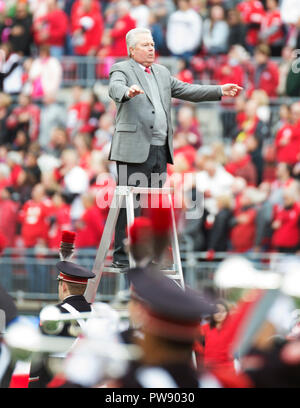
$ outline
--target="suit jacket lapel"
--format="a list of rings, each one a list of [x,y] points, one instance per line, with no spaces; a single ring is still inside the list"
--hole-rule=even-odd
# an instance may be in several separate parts
[[[152,96],[151,94],[150,87],[149,87],[147,79],[145,78],[145,74],[142,70],[134,60],[130,59],[131,66],[132,66],[140,84],[147,97],[148,97],[151,103],[153,104]]]

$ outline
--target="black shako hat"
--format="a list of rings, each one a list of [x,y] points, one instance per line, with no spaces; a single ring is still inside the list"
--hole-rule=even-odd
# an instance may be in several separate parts
[[[149,270],[140,268],[128,269],[128,278],[131,284],[132,297],[140,302],[143,310],[143,328],[156,335],[173,339],[179,341],[192,341],[198,336],[201,317],[215,313],[216,307],[206,299],[198,292],[188,287],[183,290],[176,282],[158,271]]]
[[[95,274],[87,269],[81,266],[70,261],[59,261],[56,265],[56,266],[60,273],[59,274],[57,279],[72,283],[85,284],[87,284],[89,278],[94,278]]]

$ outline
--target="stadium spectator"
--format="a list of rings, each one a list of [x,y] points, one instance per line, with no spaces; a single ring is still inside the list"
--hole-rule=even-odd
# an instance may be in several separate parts
[[[59,192],[55,192],[52,198],[52,206],[50,214],[50,225],[48,235],[49,248],[58,250],[59,247],[63,230],[71,230],[70,206],[67,201],[67,197],[63,194]]]
[[[246,45],[245,39],[246,35],[246,28],[245,24],[242,23],[240,14],[237,9],[233,8],[227,11],[227,21],[229,29],[228,43],[228,47],[229,49],[234,45],[240,45],[244,47],[245,49]]]
[[[252,87],[250,87],[249,94],[255,89],[261,89],[265,91],[269,97],[273,97],[273,98],[277,96],[277,90],[279,82],[279,73],[278,66],[274,62],[270,60],[270,47],[265,44],[261,44],[255,48],[254,55],[255,60],[256,64],[253,74],[252,83]]]
[[[279,0],[266,0],[266,5],[267,11],[263,17],[262,20],[259,35],[260,41],[264,42],[270,46],[271,51],[271,55],[277,57],[281,56],[281,52],[285,41],[285,33],[283,25],[279,8]]]
[[[259,40],[259,34],[260,28],[265,11],[262,4],[260,0],[245,0],[237,4],[236,8],[240,13],[242,21],[246,26],[247,31],[246,36],[246,44],[248,51],[252,52],[258,44]]]
[[[202,37],[202,19],[192,8],[189,0],[178,0],[178,9],[171,14],[167,22],[166,35],[166,43],[169,50],[172,55],[189,60],[197,51],[200,46]]]
[[[54,127],[51,132],[49,145],[48,152],[50,154],[59,159],[62,153],[66,148],[70,147],[68,135],[67,130],[63,127]]]
[[[210,17],[204,20],[203,27],[203,47],[205,52],[211,55],[225,54],[228,49],[228,45],[229,29],[228,24],[225,20],[225,14],[224,10],[221,6],[215,5],[210,10]]]
[[[72,139],[74,136],[82,127],[88,120],[90,108],[88,102],[84,100],[84,91],[81,85],[75,85],[71,91],[71,103],[67,109],[67,116],[66,121],[68,133],[72,141]]]
[[[162,26],[162,25],[159,21],[159,19],[156,14],[152,11],[150,11],[149,18],[149,28],[151,32],[155,44],[156,50],[156,55],[166,56],[170,55],[166,45],[165,32]]]
[[[155,15],[164,32],[165,32],[167,25],[168,20],[170,16],[175,10],[175,5],[173,1],[171,0],[148,0],[147,4],[150,9]]]
[[[91,56],[95,56],[101,44],[104,27],[101,11],[101,6],[99,2],[94,0],[76,0],[72,7],[70,20],[71,26],[71,39],[75,55]]]
[[[57,94],[61,84],[62,78],[62,67],[58,59],[54,57],[50,56],[50,50],[48,45],[42,45],[39,49],[39,53],[38,57],[34,59],[29,69],[28,76],[28,80],[31,86],[30,94],[33,100],[40,100],[49,94]],[[51,81],[48,79],[51,78]]]
[[[276,171],[276,179],[275,181],[271,183],[271,191],[269,199],[269,200],[274,206],[276,204],[283,205],[283,192],[286,187],[289,187],[293,185],[295,181],[292,175],[292,167],[288,164],[284,162],[281,162],[277,164]]]
[[[63,192],[67,194],[72,198],[71,211],[71,217],[72,221],[78,219],[81,215],[83,211],[83,208],[81,200],[80,195],[84,193],[88,190],[89,184],[89,180],[87,172],[79,166],[79,159],[77,151],[73,148],[68,148],[62,152],[61,159],[61,166],[55,171],[55,175],[57,182],[63,187]]]
[[[291,122],[287,121],[278,131],[275,136],[276,158],[277,162],[285,162],[291,165],[295,164],[300,158],[300,106],[299,102],[295,102],[290,108],[291,114]]]
[[[7,119],[11,111],[11,106],[12,100],[10,96],[2,92],[0,92],[0,145],[8,144],[11,140],[10,136],[11,136],[6,124]]]
[[[216,306],[217,310],[215,314],[209,316],[209,323],[202,324],[199,329],[200,334],[203,340],[204,348],[204,366],[208,369],[215,369],[220,366],[229,370],[234,370],[233,357],[230,352],[230,345],[233,340],[233,328],[230,322],[232,318],[230,318],[230,311],[227,303],[222,300],[217,300]]]
[[[259,184],[262,180],[264,163],[263,162],[262,151],[263,143],[269,135],[269,128],[267,124],[261,120],[258,116],[258,103],[254,98],[247,101],[245,105],[245,115],[244,119],[241,123],[236,139],[237,142],[241,142],[245,144],[247,151],[251,158],[252,163],[255,165],[256,171],[256,183]]]
[[[283,205],[275,205],[274,208],[272,223],[273,232],[272,239],[272,245],[275,250],[285,253],[294,253],[299,250],[300,244],[300,216],[299,195],[293,186],[291,186],[284,189],[283,194]]]
[[[209,231],[209,237],[207,246],[209,259],[212,259],[214,255],[214,252],[225,252],[229,249],[230,221],[233,215],[232,211],[233,201],[229,193],[221,194],[216,197],[217,212],[212,225]]]
[[[19,220],[21,224],[21,235],[25,248],[30,250],[34,250],[34,254],[29,252],[28,255],[33,255],[39,258],[42,254],[48,243],[48,232],[49,228],[48,217],[51,209],[50,204],[45,195],[45,190],[42,184],[36,184],[32,191],[32,199],[27,201],[22,208],[19,214]],[[26,269],[28,273],[29,281],[29,288],[30,292],[44,292],[48,290],[49,277],[46,265],[41,265],[33,259],[27,259]]]
[[[75,223],[77,235],[76,238],[76,246],[79,248],[92,249],[96,249],[99,245],[102,235],[104,227],[105,222],[105,218],[96,203],[95,197],[93,193],[87,192],[82,195],[82,199],[84,211],[81,217]]]
[[[89,171],[90,159],[91,152],[92,140],[89,134],[87,133],[77,133],[74,138],[73,141],[73,145],[75,148],[78,154],[79,160],[79,166],[87,171]]]
[[[48,10],[47,3],[48,0],[30,0],[29,3],[29,7],[31,12],[33,16],[33,20],[37,19],[46,14]]]
[[[23,239],[26,248],[31,248],[40,243],[46,246],[47,240],[48,228],[47,217],[49,213],[49,204],[46,200],[45,192],[44,188],[42,184],[36,184],[32,190],[31,199],[26,202],[22,208],[19,214],[19,220],[21,224],[21,235]]]
[[[6,123],[7,127],[12,131],[16,132],[20,130],[24,131],[27,134],[30,141],[37,141],[39,133],[40,115],[40,111],[39,107],[31,102],[31,97],[21,92],[18,97],[18,102],[17,106],[13,109],[11,113],[8,117]]]
[[[188,144],[192,146],[197,150],[202,144],[202,136],[200,130],[200,126],[199,121],[192,106],[184,105],[179,108],[177,115],[177,125],[175,131],[175,139],[177,133],[185,133],[186,135]]]
[[[136,27],[148,28],[149,30],[149,23],[150,11],[149,6],[145,5],[143,0],[130,0],[131,7],[130,8],[130,14],[132,18],[136,21]]]
[[[230,239],[233,251],[240,253],[250,251],[253,249],[255,241],[256,227],[256,219],[257,211],[255,207],[255,203],[256,189],[253,187],[248,187],[242,194],[240,200],[240,208],[236,210],[233,218],[231,221],[231,226]]]
[[[290,27],[297,23],[300,17],[300,3],[296,0],[282,0],[280,7],[280,11],[283,22],[284,23],[290,25]]]
[[[0,163],[0,193],[4,187],[5,188],[10,185],[10,171],[11,173],[9,166],[5,163]]]
[[[3,74],[0,81],[3,81],[2,85],[0,82],[0,89],[2,89],[5,93],[13,95],[17,95],[21,91],[22,87],[22,75],[23,71],[21,61],[21,57],[14,51],[10,42],[5,42],[0,45],[0,49],[4,55],[4,60],[1,71]]]
[[[225,169],[231,174],[235,177],[241,177],[245,179],[248,185],[252,185],[252,186],[256,185],[257,179],[257,172],[255,167],[251,160],[250,156],[247,152],[246,146],[243,143],[237,142],[232,146],[229,162],[226,164]]]
[[[111,29],[105,29],[102,40],[102,47],[99,52],[99,56],[104,57],[110,56],[113,57],[123,57],[127,56],[127,49],[125,37],[127,32],[132,29],[136,27],[136,21],[131,17],[130,12],[130,3],[123,1],[118,2],[116,6],[117,14],[117,19],[115,23]]]
[[[189,69],[190,64],[184,59],[179,59],[178,62],[178,74],[176,75],[177,79],[178,79],[184,82],[191,83],[191,85],[194,81],[194,77],[193,73],[191,69]]]
[[[68,27],[68,18],[66,14],[59,6],[57,0],[47,0],[47,12],[40,17],[35,19],[33,25],[33,30],[34,40],[35,44],[39,47],[42,45],[49,45],[50,55],[53,57],[60,59],[63,55],[66,38]]]
[[[226,194],[230,189],[232,185],[234,178],[222,165],[217,163],[214,159],[207,159],[204,164],[203,170],[196,174],[196,184],[198,187],[198,189],[204,193],[205,203],[204,201],[205,207],[210,214],[215,216],[218,212],[217,203],[217,197],[220,195]]]
[[[57,103],[55,95],[47,92],[43,98],[43,105],[41,111],[40,120],[40,124],[39,143],[43,150],[47,150],[49,146],[49,143],[51,139],[51,133],[54,128],[61,127],[65,126],[66,112],[65,107]]]
[[[98,95],[93,91],[89,91],[87,97],[87,102],[89,110],[88,111],[88,117],[86,121],[80,129],[81,132],[89,133],[93,137],[94,133],[97,129],[99,119],[101,116],[105,111],[105,106],[101,101]]]
[[[108,158],[109,150],[113,134],[114,129],[113,128],[113,119],[110,114],[106,113],[104,113],[99,119],[98,125],[98,129],[97,129],[93,138],[92,145],[93,149],[100,150],[102,151],[106,158],[107,160]]]
[[[9,167],[10,167],[9,186],[14,187],[12,188],[18,189],[19,186],[24,177],[24,171],[22,167],[23,160],[22,157],[21,153],[12,151],[8,151],[6,158],[6,162]]]
[[[12,194],[13,190],[9,187],[4,187],[0,192],[0,231],[6,238],[6,243],[7,247],[14,247],[17,230],[18,208],[18,204],[12,198]]]
[[[9,40],[12,45],[14,51],[23,56],[31,56],[31,47],[33,43],[32,30],[32,16],[29,12],[27,3],[18,1],[16,5],[16,12],[15,16],[12,20],[10,28]]]
[[[228,55],[224,63],[216,67],[214,71],[213,78],[219,84],[232,83],[232,82],[236,83],[240,86],[244,86],[245,80],[245,73],[241,64],[241,54],[243,51],[240,46],[234,45],[236,46],[231,47],[228,53]]]

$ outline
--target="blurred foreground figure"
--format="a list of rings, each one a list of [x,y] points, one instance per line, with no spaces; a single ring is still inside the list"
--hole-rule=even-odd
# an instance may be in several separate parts
[[[68,260],[72,257],[74,248],[75,232],[63,231],[62,236],[62,241],[60,247],[59,253],[61,260],[56,264],[59,274],[57,278],[58,282],[58,291],[60,302],[57,307],[61,313],[69,313],[77,320],[80,327],[83,324],[80,319],[80,312],[91,312],[91,305],[85,300],[84,293],[89,279],[94,277],[96,275],[83,267]],[[44,387],[50,382],[52,376],[46,368],[46,364],[42,364],[36,371],[34,367],[31,373],[30,384],[29,388]],[[57,330],[50,330],[45,326],[41,325],[41,329],[44,334],[48,334],[68,337],[72,337],[73,335],[70,322],[61,322],[57,326]]]
[[[136,268],[128,271],[128,276],[132,286],[131,298],[135,305],[135,315],[138,319],[143,337],[138,342],[142,352],[140,360],[131,363],[126,374],[109,386],[125,388],[151,388],[198,387],[198,374],[192,363],[193,344],[197,334],[199,322],[203,315],[212,313],[214,307],[202,299],[199,293],[188,288],[184,290],[173,281],[159,272],[145,268]]]
[[[0,388],[8,388],[10,383],[12,374],[14,369],[14,365],[9,348],[5,344],[2,339],[3,333],[9,325],[11,323],[17,318],[18,314],[17,309],[13,300],[3,287],[0,284],[0,310],[5,313],[1,314],[0,331]]]

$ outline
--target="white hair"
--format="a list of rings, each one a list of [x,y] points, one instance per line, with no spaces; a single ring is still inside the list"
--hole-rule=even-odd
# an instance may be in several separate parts
[[[149,29],[145,28],[134,28],[127,32],[126,37],[127,52],[129,57],[130,57],[130,48],[135,48],[135,47],[137,43],[137,36],[140,34],[149,34],[152,36],[151,32]]]

